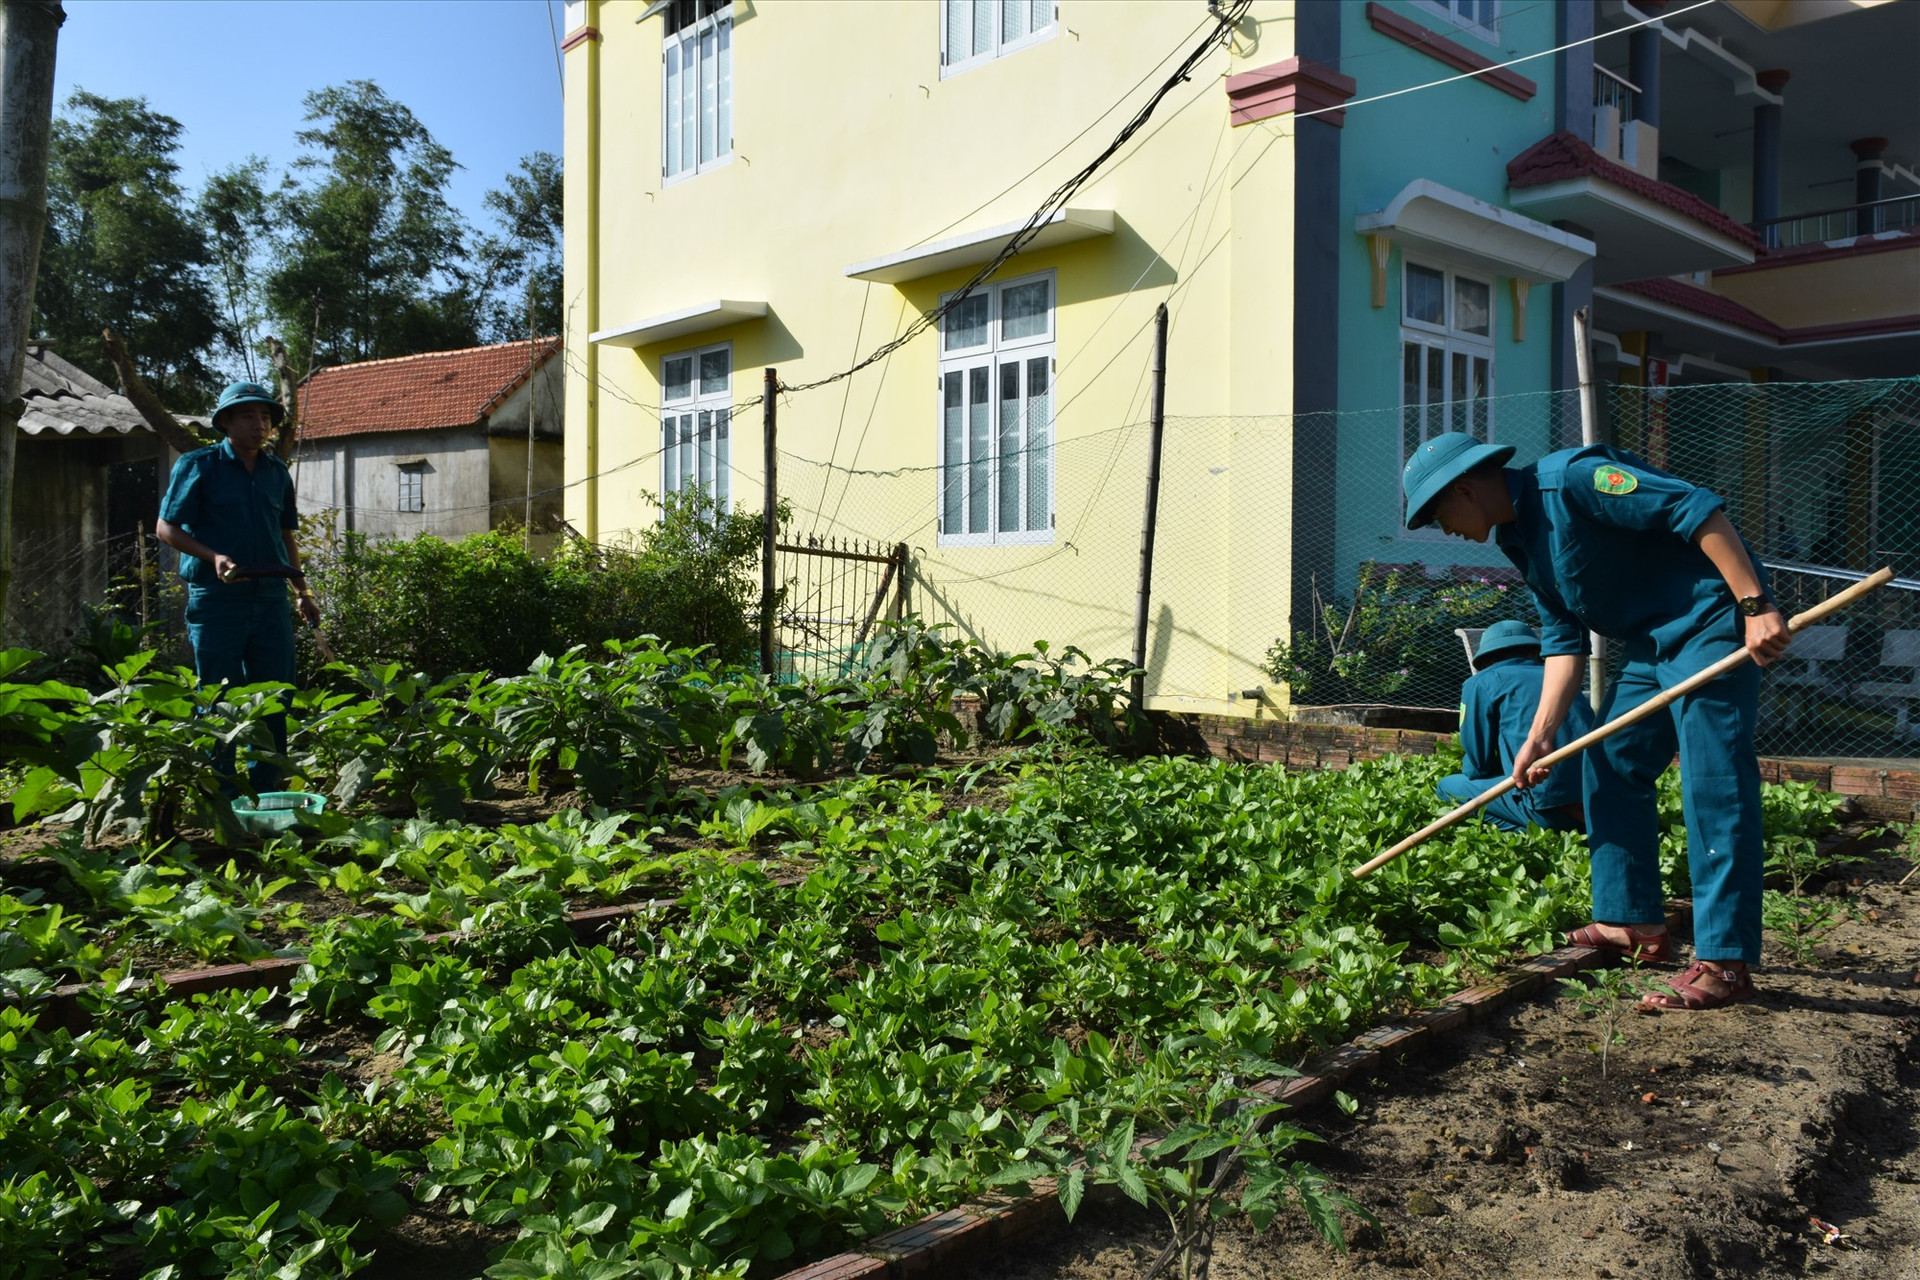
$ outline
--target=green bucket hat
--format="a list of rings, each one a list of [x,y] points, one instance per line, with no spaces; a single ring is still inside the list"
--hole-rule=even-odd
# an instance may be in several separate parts
[[[284,407],[269,389],[259,383],[248,381],[239,381],[228,385],[220,395],[211,417],[213,425],[218,429],[221,416],[229,408],[246,403],[260,403],[268,406],[273,424],[278,427],[286,416]]]
[[[1493,659],[1521,649],[1539,650],[1541,641],[1534,629],[1519,620],[1503,620],[1493,624],[1482,633],[1474,657],[1475,670],[1483,668]]]
[[[1451,432],[1435,436],[1421,446],[1403,468],[1402,486],[1406,501],[1405,527],[1413,530],[1431,523],[1430,504],[1447,485],[1485,462],[1505,463],[1516,451],[1515,447],[1487,445],[1464,433]]]

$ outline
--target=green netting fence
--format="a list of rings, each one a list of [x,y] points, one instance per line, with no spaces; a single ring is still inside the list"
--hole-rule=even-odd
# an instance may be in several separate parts
[[[1226,709],[1258,695],[1268,715],[1283,684],[1295,707],[1449,709],[1468,671],[1465,638],[1501,617],[1534,621],[1531,598],[1497,550],[1400,527],[1399,469],[1407,450],[1438,431],[1463,429],[1517,446],[1524,461],[1583,438],[1579,393],[1560,392],[1298,418],[1168,415],[1165,425],[1147,663],[1149,700],[1165,708]],[[1886,564],[1903,580],[1801,642],[1765,679],[1761,747],[1778,756],[1920,757],[1920,379],[1826,383],[1732,383],[1663,389],[1605,387],[1596,398],[1599,437],[1722,495],[1732,518],[1768,566],[1776,595],[1793,612]],[[963,438],[951,464],[864,471],[783,452],[781,494],[795,510],[788,538],[851,539],[875,548],[908,547],[905,600],[887,595],[881,617],[904,608],[992,646],[1019,651],[1038,639],[1085,649],[1095,660],[1132,653],[1149,429],[1143,420],[1104,426],[1063,411],[1045,426],[991,421]],[[858,644],[817,627],[787,645],[791,665],[842,664]]]

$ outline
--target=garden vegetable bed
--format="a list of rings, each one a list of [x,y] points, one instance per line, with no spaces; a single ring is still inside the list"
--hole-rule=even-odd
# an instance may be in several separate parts
[[[1298,1210],[1333,1233],[1343,1202],[1280,1125],[1261,1135],[1264,1101],[1244,1086],[1384,1016],[1422,1005],[1550,939],[1585,903],[1584,854],[1577,838],[1467,828],[1362,883],[1346,874],[1382,840],[1434,817],[1440,760],[1380,760],[1334,775],[1155,757],[1132,760],[1052,741],[980,764],[903,776],[837,776],[800,790],[692,794],[669,785],[676,753],[796,773],[911,764],[956,730],[951,694],[975,680],[1002,729],[1112,715],[1113,684],[972,657],[910,635],[864,683],[834,692],[719,679],[687,658],[634,649],[603,666],[542,667],[521,684],[405,681],[390,670],[358,674],[365,693],[309,697],[306,766],[362,814],[325,818],[310,838],[234,852],[93,840],[88,828],[150,822],[160,800],[219,816],[217,795],[194,781],[211,732],[243,731],[265,701],[219,703],[123,663],[113,689],[86,702],[14,692],[12,730],[65,716],[88,727],[42,740],[91,748],[73,769],[46,763],[22,795],[73,790],[83,825],[43,853],[8,865],[4,944],[15,1003],[0,1007],[0,1244],[19,1274],[338,1276],[363,1268],[415,1276],[769,1276],[981,1194],[1055,1176],[1070,1210],[1097,1183],[1142,1197],[1178,1193],[1192,1162],[1237,1152],[1251,1175],[1237,1196],[1256,1221]],[[368,796],[444,812],[508,762],[535,774],[543,761],[567,767],[602,798],[639,806],[492,828],[364,815]],[[296,942],[306,962],[286,994],[234,990],[180,1000],[152,987],[153,937],[213,959]],[[1769,823],[1780,858],[1810,845],[1832,805],[1803,787],[1769,791]],[[566,923],[581,903],[658,899],[590,947]],[[37,1015],[57,979],[89,977],[86,1032],[61,1031]],[[290,920],[281,897],[316,892]],[[594,742],[591,762],[558,742]]]
[[[1361,1106],[1351,1118],[1327,1108],[1303,1123],[1326,1140],[1317,1161],[1379,1219],[1378,1229],[1356,1224],[1350,1256],[1332,1256],[1311,1232],[1285,1219],[1263,1235],[1225,1223],[1214,1237],[1212,1280],[1313,1276],[1341,1280],[1397,1280],[1410,1274],[1472,1280],[1528,1276],[1639,1280],[1775,1280],[1812,1275],[1870,1278],[1920,1276],[1920,1132],[1920,885],[1897,885],[1914,863],[1900,857],[1842,869],[1819,886],[1824,900],[1849,910],[1804,958],[1771,934],[1757,1004],[1705,1016],[1626,1014],[1603,1073],[1597,1048],[1606,1023],[1569,996],[1513,1005],[1452,1041],[1352,1086]],[[998,1280],[1079,1280],[1140,1274],[1165,1243],[1165,1225],[1125,1204],[1103,1201],[1075,1224],[974,1272]]]

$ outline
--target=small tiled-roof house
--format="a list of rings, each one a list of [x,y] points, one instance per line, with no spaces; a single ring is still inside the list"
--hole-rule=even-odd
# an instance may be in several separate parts
[[[64,648],[72,639],[82,603],[101,604],[112,579],[129,577],[143,553],[152,557],[157,551],[150,538],[172,455],[129,400],[41,344],[31,344],[24,363],[22,387],[24,410],[17,428],[13,515],[14,574],[7,604],[7,640],[41,648]]]
[[[300,428],[292,465],[302,512],[333,512],[337,529],[373,537],[411,537],[423,532],[450,539],[527,520],[537,534],[558,530],[561,512],[563,414],[558,337],[342,365],[317,371],[300,384]]]

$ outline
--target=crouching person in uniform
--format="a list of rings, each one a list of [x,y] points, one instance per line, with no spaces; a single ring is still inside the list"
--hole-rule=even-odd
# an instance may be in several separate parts
[[[1447,533],[1481,543],[1492,537],[1533,590],[1542,622],[1543,685],[1535,720],[1514,757],[1511,776],[1523,790],[1552,776],[1535,763],[1548,754],[1577,694],[1589,630],[1623,643],[1625,665],[1608,690],[1598,718],[1608,722],[1744,646],[1755,659],[1581,753],[1583,795],[1590,847],[1594,922],[1572,933],[1571,942],[1658,961],[1671,955],[1658,862],[1657,779],[1678,750],[1694,897],[1694,964],[1644,1002],[1659,1009],[1710,1009],[1755,998],[1749,968],[1760,960],[1763,854],[1759,769],[1754,744],[1761,667],[1781,657],[1792,635],[1768,593],[1764,573],[1726,515],[1721,498],[1605,445],[1562,450],[1527,466],[1506,467],[1514,448],[1487,446],[1462,433],[1446,433],[1424,443],[1402,471],[1408,528],[1435,522]]]
[[[1463,772],[1443,778],[1436,788],[1441,797],[1456,806],[1477,797],[1512,774],[1516,756],[1526,740],[1538,713],[1544,675],[1539,636],[1527,625],[1514,619],[1495,623],[1483,632],[1474,656],[1475,673],[1462,686],[1461,748]],[[1537,787],[1506,792],[1478,811],[1482,819],[1505,830],[1522,831],[1533,825],[1552,830],[1582,830],[1581,780],[1577,769],[1553,770]],[[1585,702],[1576,698],[1554,741],[1555,748],[1566,745],[1592,728],[1591,711]]]
[[[226,437],[221,443],[187,453],[175,463],[156,526],[156,537],[180,553],[179,573],[187,585],[186,621],[197,675],[202,684],[294,683],[296,672],[294,640],[285,576],[250,576],[247,570],[298,570],[297,509],[289,468],[265,449],[285,411],[268,389],[251,381],[229,385],[218,400],[211,422]],[[274,790],[281,780],[278,768],[259,760],[248,771],[255,792]],[[293,575],[300,617],[312,626],[320,615],[303,576]],[[277,714],[268,723],[278,751],[285,753],[286,717]],[[234,749],[228,745],[214,764],[225,776],[234,774]]]

